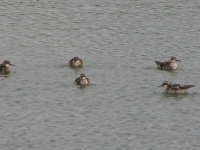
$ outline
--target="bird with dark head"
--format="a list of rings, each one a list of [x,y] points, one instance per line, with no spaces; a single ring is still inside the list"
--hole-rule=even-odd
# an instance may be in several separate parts
[[[76,78],[74,82],[76,85],[84,86],[85,85],[89,85],[90,81],[89,80],[86,76],[85,74],[81,74],[80,77]]]
[[[165,91],[167,93],[183,93],[188,92],[186,91],[196,86],[194,85],[187,85],[177,84],[173,84],[169,81],[164,81],[166,82],[163,82],[161,86],[157,86],[160,87],[165,87],[166,88]]]
[[[79,57],[75,57],[73,58],[69,61],[69,65],[72,67],[82,67],[83,66],[83,62],[82,59],[79,58]]]
[[[177,61],[181,61],[179,60],[175,57],[172,56],[169,61],[163,62],[159,61],[155,61],[159,69],[170,70],[174,70],[178,68],[178,66],[176,62]]]
[[[12,64],[7,60],[5,60],[5,62],[4,60],[0,66],[0,73],[5,74],[10,73],[10,66],[15,66]]]

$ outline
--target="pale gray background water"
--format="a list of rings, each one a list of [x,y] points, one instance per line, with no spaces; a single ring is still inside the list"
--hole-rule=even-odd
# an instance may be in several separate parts
[[[191,1],[182,0],[178,1],[168,0],[103,0],[99,1],[95,0],[29,0],[9,0],[0,1],[0,61],[7,60],[16,65],[13,69],[8,78],[0,78],[1,85],[0,98],[0,149],[8,150],[25,149],[43,150],[56,149],[79,150],[149,150],[172,149],[195,150],[200,148],[200,67],[199,63],[200,53],[200,1],[195,0]],[[164,94],[162,88],[157,88],[165,79],[176,83],[189,84],[198,85],[187,94],[175,95]],[[178,63],[179,69],[173,72],[161,71],[156,68],[155,60],[168,60],[172,55],[183,61]],[[91,81],[91,85],[82,89],[72,83],[77,76],[84,72]],[[68,61],[75,56],[80,56],[84,62],[84,68],[75,70],[68,67]]]

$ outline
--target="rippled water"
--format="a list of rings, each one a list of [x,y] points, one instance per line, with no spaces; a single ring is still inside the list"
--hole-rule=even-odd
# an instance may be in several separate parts
[[[125,1],[117,0],[105,0],[101,1],[89,0],[66,1],[60,0],[55,1],[51,0],[29,1],[13,0],[0,2],[0,49],[1,53],[0,60],[8,60],[17,66],[11,68],[12,71],[8,77],[0,77],[1,82],[0,103],[0,149],[63,149],[80,150],[91,149],[98,150],[107,149],[119,150],[124,149],[128,150],[139,149],[145,150],[164,149],[198,149],[200,145],[200,106],[199,70],[200,46],[199,42],[200,36],[200,8],[199,1],[166,1],[162,0],[142,1],[129,0]],[[176,83],[189,84],[198,85],[187,94],[175,95],[164,94],[162,88],[157,88],[165,79]],[[178,63],[179,69],[171,72],[158,70],[154,61],[158,60],[167,61],[172,55],[183,61]],[[72,83],[83,72],[90,79],[91,85],[85,88],[80,88]],[[75,56],[80,56],[84,62],[84,67],[80,69],[73,69],[68,67],[68,61]]]

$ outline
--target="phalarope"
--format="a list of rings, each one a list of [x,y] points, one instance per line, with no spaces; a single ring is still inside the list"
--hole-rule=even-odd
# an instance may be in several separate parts
[[[164,81],[166,82],[163,82],[161,86],[157,86],[160,87],[166,87],[165,92],[168,93],[183,93],[188,92],[186,91],[192,88],[196,86],[194,85],[185,85],[177,84],[173,84],[169,81]]]
[[[177,65],[176,61],[181,61],[179,60],[175,57],[171,57],[170,60],[165,62],[155,61],[158,67],[158,68],[168,70],[173,70],[177,69],[178,66]]]
[[[85,75],[86,74],[81,74],[79,78],[78,76],[77,80],[76,78],[74,82],[76,85],[82,85],[80,86],[89,85],[90,81],[89,80]]]
[[[82,59],[78,58],[79,57],[75,57],[73,58],[69,61],[69,65],[72,67],[82,67],[83,66],[83,62]]]
[[[10,66],[15,66],[8,61],[6,59],[5,62],[4,60],[0,66],[0,73],[5,74],[9,73],[10,71]]]

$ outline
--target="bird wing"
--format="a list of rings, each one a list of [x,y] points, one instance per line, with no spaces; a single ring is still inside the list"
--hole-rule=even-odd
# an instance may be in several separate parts
[[[187,85],[177,84],[173,84],[173,88],[176,89],[186,90],[194,87],[196,85]]]
[[[0,71],[4,70],[4,68],[2,64],[0,66]]]
[[[158,67],[162,69],[168,64],[166,63],[170,63],[169,62],[165,62],[155,61]]]
[[[74,83],[78,85],[80,85],[80,80],[81,80],[79,76],[77,79],[75,79]]]
[[[171,89],[176,90],[182,89],[181,88],[182,85],[178,84],[173,84],[171,87]]]
[[[179,88],[184,89],[186,90],[194,87],[195,87],[195,85],[184,85]]]

